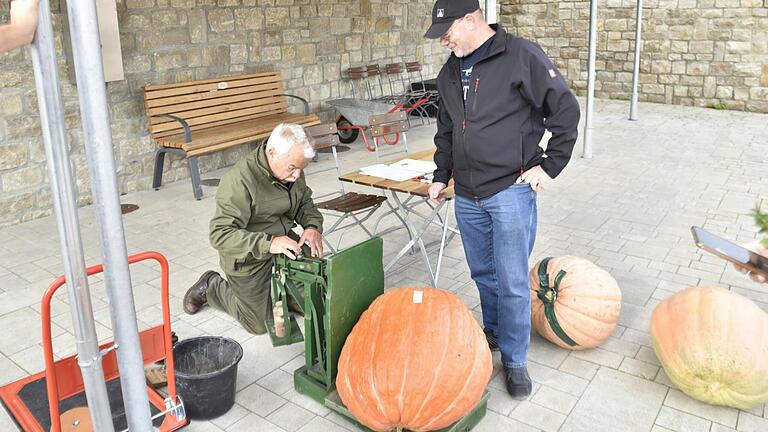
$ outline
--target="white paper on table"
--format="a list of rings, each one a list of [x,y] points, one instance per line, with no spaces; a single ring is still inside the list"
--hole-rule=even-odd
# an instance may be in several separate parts
[[[361,173],[371,176],[378,177],[400,182],[417,177],[422,174],[416,172],[396,167],[383,164],[376,164],[359,169]]]
[[[404,159],[390,165],[390,166],[416,172],[418,174],[414,177],[421,175],[433,173],[437,168],[436,164],[432,161],[419,160],[409,159]]]

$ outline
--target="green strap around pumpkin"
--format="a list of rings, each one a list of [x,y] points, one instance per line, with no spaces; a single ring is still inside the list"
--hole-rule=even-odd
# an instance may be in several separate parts
[[[539,281],[539,290],[537,296],[544,304],[545,315],[550,326],[554,332],[562,341],[570,346],[574,346],[578,344],[570,338],[562,328],[559,323],[555,314],[554,303],[557,297],[560,283],[567,273],[563,270],[559,271],[554,280],[554,286],[550,288],[549,280],[549,276],[547,272],[548,264],[552,257],[547,257],[540,262],[538,271]]]

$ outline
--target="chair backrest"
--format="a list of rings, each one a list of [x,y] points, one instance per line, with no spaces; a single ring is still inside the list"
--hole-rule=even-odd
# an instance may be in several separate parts
[[[328,123],[305,128],[306,134],[312,138],[312,144],[315,150],[323,149],[325,148],[334,147],[339,144],[338,130],[336,123]]]
[[[352,80],[357,80],[367,78],[368,74],[366,67],[351,67],[346,70],[348,78]]]
[[[370,95],[370,88],[368,87],[367,78],[369,75],[366,67],[351,67],[346,70],[346,78],[350,81],[352,88],[353,97],[360,97],[358,94],[358,86],[365,84],[365,91],[366,89]]]
[[[337,178],[341,176],[341,172],[338,155],[335,147],[340,144],[337,126],[335,123],[328,123],[305,128],[307,135],[311,138],[313,147],[316,150],[331,148],[334,161],[334,166],[309,172],[305,172],[305,176],[313,176],[317,174],[333,170],[336,171]],[[332,192],[313,197],[316,200],[331,195],[339,193],[343,195],[344,191],[343,182],[339,181],[339,192]]]
[[[369,80],[368,82],[369,86],[370,99],[374,99],[376,97],[385,97],[385,94],[381,78],[381,70],[379,64],[371,64],[366,66],[368,74]],[[379,90],[379,95],[374,97],[374,93],[370,86],[370,81],[372,78],[374,81],[374,87],[377,83]]]
[[[405,62],[406,70],[408,73],[418,72],[422,70],[421,64],[417,61],[413,62]]]
[[[412,62],[405,62],[405,66],[407,73],[409,84],[409,88],[410,92],[422,94],[427,92],[422,73],[422,65],[417,61]]]
[[[404,70],[402,63],[390,63],[385,66],[385,73],[387,76],[390,86],[390,90],[393,96],[400,94],[396,88],[396,83],[400,83],[401,88],[400,92],[405,94],[406,90],[402,74]]]
[[[401,110],[400,110],[389,113],[369,116],[370,129],[372,137],[378,137],[400,133],[404,133],[408,131],[410,127],[406,112]]]
[[[287,112],[287,105],[281,72],[275,71],[209,79],[157,85],[147,85],[144,89],[144,99],[150,133],[153,138],[158,138],[183,133],[184,129],[179,122],[163,116],[169,114],[183,118],[189,125],[192,131]]]
[[[381,74],[380,66],[377,64],[371,64],[366,66],[366,69],[368,73],[368,76],[376,76]]]

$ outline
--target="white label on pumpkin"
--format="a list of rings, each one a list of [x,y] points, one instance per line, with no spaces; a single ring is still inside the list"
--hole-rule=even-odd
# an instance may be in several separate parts
[[[415,290],[413,293],[413,303],[418,304],[422,303],[423,295],[423,291],[419,290]]]

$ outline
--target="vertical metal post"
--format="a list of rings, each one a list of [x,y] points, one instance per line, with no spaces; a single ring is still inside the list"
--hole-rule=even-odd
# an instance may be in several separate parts
[[[123,399],[128,427],[131,432],[153,432],[143,367],[143,360],[136,319],[118,191],[107,100],[102,61],[96,6],[93,0],[67,2],[67,6],[80,108],[97,223],[101,242],[105,279],[115,340],[118,345],[117,354]]]
[[[496,10],[497,4],[496,0],[485,0],[485,8],[486,22],[489,24],[493,24],[497,23],[497,12]]]
[[[582,158],[592,158],[592,127],[594,98],[595,76],[596,40],[597,1],[598,0],[590,0],[589,44],[588,67],[588,83],[586,109],[584,138]]]
[[[629,120],[636,121],[637,117],[638,91],[640,63],[640,59],[642,40],[642,16],[643,0],[637,0],[637,4],[635,46],[632,92],[630,108]]]
[[[43,138],[53,198],[54,211],[58,228],[71,314],[76,341],[76,348],[90,414],[95,430],[110,432],[114,429],[96,332],[80,234],[74,182],[71,172],[64,118],[64,111],[59,83],[49,0],[40,0],[38,19],[39,23],[32,47],[32,58]],[[59,401],[48,401],[55,404]]]

